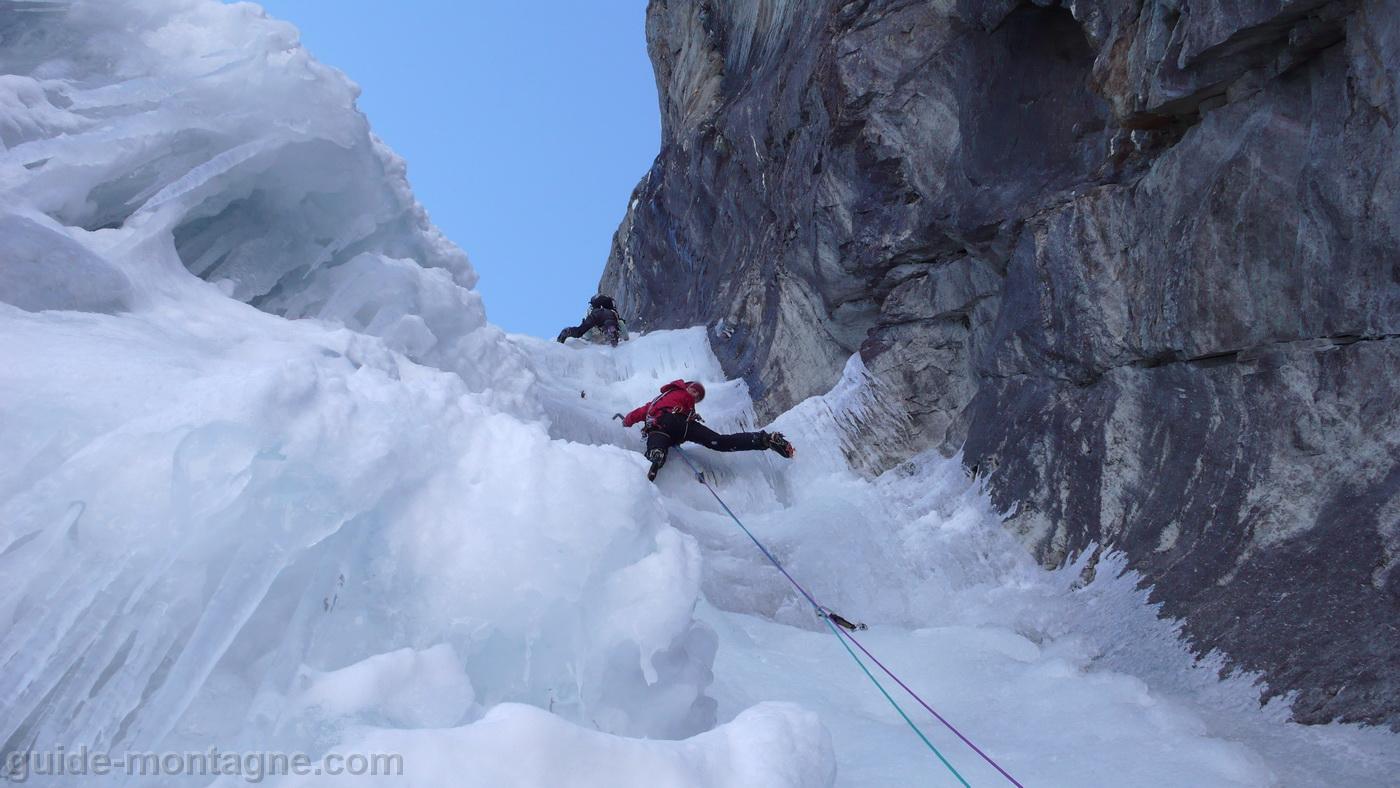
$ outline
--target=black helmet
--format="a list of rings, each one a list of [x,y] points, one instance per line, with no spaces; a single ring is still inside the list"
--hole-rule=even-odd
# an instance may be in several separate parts
[[[615,310],[615,306],[612,298],[607,295],[599,294],[591,298],[589,302],[590,307]]]

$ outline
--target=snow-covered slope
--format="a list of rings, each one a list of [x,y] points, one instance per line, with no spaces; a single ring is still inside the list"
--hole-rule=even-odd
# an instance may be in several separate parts
[[[608,734],[679,738],[713,727],[713,702],[705,697],[714,636],[693,618],[701,561],[695,543],[672,528],[629,455],[550,440],[525,359],[485,318],[465,255],[437,234],[411,196],[401,167],[353,109],[354,86],[298,48],[292,27],[265,18],[256,7],[194,0],[7,5],[0,58],[4,153],[0,157],[0,367],[0,436],[8,460],[0,466],[0,621],[0,739],[7,753],[86,745],[119,751],[206,745],[319,752],[357,723],[421,727],[472,723],[501,702],[527,702]],[[685,751],[659,751],[663,761],[710,757],[717,786],[735,769],[781,784],[715,734]],[[740,726],[803,744],[821,740],[809,713],[772,708]],[[803,757],[820,776],[829,761]]]
[[[507,336],[487,323],[466,257],[434,230],[410,194],[401,163],[373,138],[344,77],[309,60],[289,28],[251,7],[203,0],[81,0],[0,5],[0,446],[0,742],[10,768],[62,748],[107,751],[401,753],[408,785],[765,786],[943,784],[950,779],[679,462],[648,485],[635,438],[610,418],[676,376],[706,379],[708,423],[721,429],[753,424],[752,404],[742,384],[723,380],[702,330],[656,333],[614,350]],[[927,697],[1029,785],[1379,785],[1398,767],[1393,735],[1342,727],[1300,729],[1255,708],[1245,680],[1220,683],[1189,660],[1131,583],[1100,566],[1099,580],[1076,589],[1076,572],[1042,573],[1003,532],[980,491],[951,464],[926,457],[871,481],[851,471],[870,441],[898,440],[900,426],[854,360],[840,386],[777,420],[800,446],[799,460],[692,452],[725,497],[822,600],[871,624],[870,642]],[[978,786],[998,778],[931,726],[926,730]],[[282,779],[283,784],[356,784],[326,775]],[[62,785],[72,779],[32,774],[32,783]]]

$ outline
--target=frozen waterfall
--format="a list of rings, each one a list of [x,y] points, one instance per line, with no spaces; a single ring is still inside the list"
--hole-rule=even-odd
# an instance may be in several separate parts
[[[292,29],[250,5],[198,0],[23,1],[0,4],[0,494],[0,741],[9,778],[42,785],[74,785],[44,753],[304,753],[323,774],[267,776],[274,785],[782,786],[947,784],[949,779],[779,576],[676,461],[648,484],[636,437],[611,419],[677,376],[707,381],[707,423],[719,430],[756,426],[745,385],[726,381],[701,329],[649,334],[615,349],[507,335],[487,322],[467,257],[436,231],[410,193],[403,164],[372,135],[347,78],[309,58]],[[1109,555],[1086,585],[1077,566],[1049,573],[1032,562],[957,462],[923,455],[878,476],[858,472],[871,441],[899,439],[898,419],[854,358],[832,393],[800,404],[775,423],[799,445],[799,459],[693,452],[726,498],[821,598],[868,623],[875,650],[1028,785],[1381,786],[1400,770],[1396,737],[1372,728],[1291,725],[1278,702],[1261,709],[1247,675],[1218,680],[1210,662],[1198,666]],[[396,753],[404,775],[344,777],[320,768],[346,753]],[[251,774],[134,776],[116,769],[92,784],[241,785]],[[1001,779],[928,719],[917,720],[976,786]]]

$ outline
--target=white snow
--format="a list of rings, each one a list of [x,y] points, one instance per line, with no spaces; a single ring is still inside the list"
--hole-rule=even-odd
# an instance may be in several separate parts
[[[383,785],[777,786],[954,784],[800,599],[675,458],[650,485],[636,435],[612,420],[678,376],[706,381],[706,422],[718,430],[757,428],[745,385],[725,379],[701,328],[643,336],[616,349],[506,335],[488,323],[467,258],[433,228],[409,191],[404,169],[353,108],[355,86],[302,51],[293,30],[249,5],[197,0],[82,0],[2,12],[0,35],[0,446],[0,742],[7,757],[48,750],[305,752],[318,759],[345,753],[402,753],[406,774]],[[867,442],[899,440],[899,417],[854,358],[832,393],[801,404],[775,422],[799,447],[799,458],[689,451],[728,502],[822,602],[872,627],[861,639],[1026,785],[1384,786],[1400,765],[1395,735],[1371,728],[1290,725],[1279,702],[1260,709],[1250,676],[1217,681],[1214,661],[1197,666],[1113,555],[1081,589],[1076,565],[1053,573],[1035,566],[956,462],[924,455],[872,480]],[[975,786],[1001,779],[913,703],[905,708]],[[268,777],[280,785],[371,784],[370,777]],[[66,778],[32,774],[33,784],[70,785]]]
[[[280,786],[400,785],[423,786],[477,785],[504,788],[566,785],[581,788],[616,788],[620,786],[654,786],[658,788],[796,788],[830,784],[834,774],[829,738],[815,714],[790,704],[764,703],[747,709],[733,722],[682,741],[647,741],[611,736],[565,722],[558,717],[531,706],[504,702],[494,707],[475,725],[418,732],[388,729],[369,730],[353,741],[353,747],[332,751],[347,760],[352,753],[400,753],[407,767],[402,778],[376,780],[370,777],[326,774],[277,781]],[[218,786],[238,786],[243,778],[225,777]]]
[[[473,690],[459,655],[446,643],[420,651],[408,648],[372,656],[352,665],[334,671],[322,672],[307,668],[299,679],[303,687],[291,703],[316,710],[329,717],[344,717],[374,712],[383,716],[382,724],[400,728],[446,727],[458,723],[474,703]]]

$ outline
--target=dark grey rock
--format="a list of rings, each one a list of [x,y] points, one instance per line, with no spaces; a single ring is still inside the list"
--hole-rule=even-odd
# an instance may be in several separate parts
[[[909,451],[935,445],[985,476],[1011,527],[1046,564],[1056,565],[1094,545],[1125,551],[1198,650],[1220,649],[1233,665],[1264,673],[1268,694],[1296,691],[1295,716],[1309,723],[1336,719],[1400,725],[1400,348],[1400,159],[1397,154],[1400,7],[1377,0],[987,0],[905,1],[651,0],[647,27],[663,119],[663,150],[631,199],[602,281],[643,329],[706,324],[723,363],[748,381],[765,416],[832,386],[849,355],[859,351],[880,387],[914,424]]]

